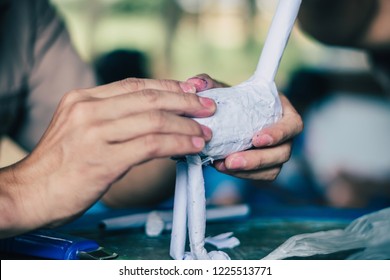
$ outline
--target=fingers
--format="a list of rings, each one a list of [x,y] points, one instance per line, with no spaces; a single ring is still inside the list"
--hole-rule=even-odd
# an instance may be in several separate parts
[[[117,119],[144,112],[159,110],[170,112],[179,115],[195,117],[206,117],[210,116],[215,112],[216,108],[215,102],[211,99],[204,97],[199,97],[194,94],[190,94],[155,90],[150,89],[140,91],[111,97],[112,98],[93,98],[85,99],[77,97],[77,92],[67,95],[66,101],[62,101],[62,107],[75,114],[79,122],[83,120],[83,118],[90,119],[97,122]]]
[[[209,141],[211,139],[212,135],[211,129],[198,123],[192,119],[180,117],[174,114],[162,111],[150,111],[141,113],[124,118],[113,120],[115,121],[108,121],[101,125],[100,129],[102,137],[106,139],[107,142],[112,143],[128,141],[135,138],[145,136],[148,134],[173,134],[202,137],[205,141]]]
[[[211,99],[203,97],[199,97],[193,94],[189,94],[173,92],[152,90],[143,90],[135,93],[118,96],[108,102],[114,102],[118,106],[117,110],[120,115],[126,115],[126,114],[143,112],[149,110],[165,110],[180,115],[196,117],[206,117],[212,115],[215,111],[216,107],[215,102]]]
[[[255,147],[261,147],[274,146],[284,142],[292,138],[300,133],[303,129],[303,124],[302,120],[300,116],[288,100],[284,95],[280,95],[283,111],[283,115],[281,119],[276,123],[270,126],[263,129],[253,137],[252,142]]]
[[[223,161],[218,162],[215,164],[215,168],[220,171],[228,174],[241,177],[241,178],[269,180],[274,180],[280,171],[282,165],[289,160],[291,153],[291,149],[292,143],[289,141],[276,147],[265,148],[261,149],[253,149],[241,152],[235,153],[229,156]]]
[[[289,160],[291,154],[292,142],[292,138],[298,134],[303,130],[303,124],[300,116],[295,110],[286,97],[282,95],[280,95],[283,109],[283,116],[280,121],[268,127],[263,129],[253,137],[252,142],[255,147],[260,147],[263,149],[253,149],[241,152],[235,153],[229,156],[224,160],[215,163],[215,168],[221,172],[242,178],[262,180],[274,180],[279,173],[283,164]]]
[[[152,89],[164,91],[177,92],[175,93],[191,92],[195,93],[195,89],[193,85],[189,83],[172,80],[141,79],[133,78],[129,78],[122,80],[90,89],[88,91],[91,97],[100,98],[105,98],[133,92],[141,91],[147,89]]]
[[[160,158],[169,157],[173,155],[180,156],[199,153],[204,147],[205,141],[202,137],[182,135],[156,134],[149,134],[126,142],[112,145],[112,154],[125,154],[128,156],[124,157],[118,158],[115,164],[126,166],[133,166],[155,158]],[[119,159],[122,162],[118,162]]]
[[[196,92],[199,92],[207,90],[212,88],[216,88],[227,87],[228,85],[221,82],[215,80],[210,77],[209,75],[205,74],[200,74],[193,77],[189,78],[186,82],[195,86]]]
[[[225,166],[224,165],[224,161],[220,161],[215,163],[215,165],[216,169],[223,173],[239,178],[246,179],[255,180],[272,181],[276,179],[281,170],[282,166],[280,165],[262,169],[261,170],[251,171],[237,171],[227,170]]]

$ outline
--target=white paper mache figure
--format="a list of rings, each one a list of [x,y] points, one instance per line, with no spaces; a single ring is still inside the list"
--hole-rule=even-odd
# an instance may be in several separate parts
[[[280,0],[273,19],[254,75],[246,81],[233,87],[212,89],[199,93],[197,95],[214,99],[217,106],[216,114],[207,118],[195,118],[197,122],[209,127],[213,132],[213,137],[206,145],[201,154],[187,156],[185,160],[177,161],[176,183],[170,251],[172,259],[230,259],[228,255],[221,251],[213,251],[208,253],[204,247],[205,241],[206,215],[206,205],[202,165],[214,160],[222,159],[233,153],[251,148],[253,136],[263,128],[279,120],[282,114],[281,105],[274,79],[282,56],[299,10],[301,0]],[[190,252],[185,252],[187,227],[189,239]]]

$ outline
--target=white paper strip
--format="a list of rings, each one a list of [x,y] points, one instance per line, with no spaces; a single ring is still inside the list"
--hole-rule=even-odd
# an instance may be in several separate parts
[[[174,208],[173,216],[171,237],[170,250],[170,255],[174,260],[183,259],[185,250],[186,239],[187,221],[187,191],[186,187],[188,183],[188,175],[187,171],[188,167],[187,162],[183,161],[178,161],[176,164],[176,183],[175,187]]]
[[[187,195],[188,226],[188,230],[192,259],[210,259],[204,247],[205,232],[206,224],[206,204],[203,174],[201,158],[198,154],[194,156],[187,156],[188,170]]]
[[[263,79],[269,82],[273,82],[275,78],[281,59],[299,11],[302,0],[280,0],[267,35],[265,42],[254,76],[258,79]]]
[[[133,228],[145,227],[151,212],[146,212],[144,213],[132,214],[123,216],[104,219],[99,223],[99,227],[103,230],[109,231],[114,230],[123,230]],[[214,221],[233,220],[237,218],[242,218],[248,216],[250,212],[250,207],[246,204],[239,204],[241,205],[221,206],[206,209],[206,221]],[[173,210],[154,210],[158,215],[164,221],[165,225],[164,230],[172,230]],[[185,188],[186,184],[183,185]]]

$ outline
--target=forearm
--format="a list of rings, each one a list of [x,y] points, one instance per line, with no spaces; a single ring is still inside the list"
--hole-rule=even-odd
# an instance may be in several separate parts
[[[32,203],[32,201],[24,201],[24,196],[22,192],[27,190],[29,186],[24,185],[17,173],[15,165],[0,169],[0,238],[3,238],[23,233],[32,229],[35,222],[25,215],[31,214],[32,210],[26,212],[26,203]],[[37,205],[35,205],[36,210]]]
[[[298,18],[301,29],[315,38],[327,44],[331,44],[347,46],[357,46],[361,45],[363,39],[370,28],[371,24],[377,17],[380,5],[388,0],[303,0]]]
[[[167,159],[156,159],[132,168],[131,172],[127,173],[122,179],[113,184],[113,185],[103,198],[103,202],[109,206],[114,207],[144,207],[148,205],[155,205],[167,199],[172,196],[175,183],[175,164],[173,160]]]
[[[52,173],[56,173],[46,167],[48,162],[41,162],[31,159],[31,155],[12,165],[0,169],[0,238],[4,238],[20,234],[43,227],[54,227],[65,223],[81,214],[84,209],[80,210],[66,197],[73,195],[66,192],[68,184],[63,182],[61,178],[54,178],[47,174]],[[67,180],[67,176],[63,178]]]

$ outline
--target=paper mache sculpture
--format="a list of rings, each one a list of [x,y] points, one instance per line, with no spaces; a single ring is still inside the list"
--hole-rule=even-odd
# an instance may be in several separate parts
[[[170,251],[172,259],[230,259],[228,255],[221,251],[212,251],[208,253],[204,247],[205,241],[206,217],[206,205],[202,165],[218,159],[222,159],[235,152],[246,150],[252,147],[252,139],[256,132],[280,119],[282,110],[278,93],[274,80],[282,56],[299,10],[301,0],[280,0],[275,13],[254,75],[246,81],[233,87],[212,89],[199,93],[197,95],[214,99],[217,106],[216,114],[207,118],[195,118],[197,122],[209,127],[213,132],[213,136],[199,155],[187,155],[184,160],[178,160],[176,164],[176,181]],[[187,229],[189,238],[190,252],[185,252]]]

